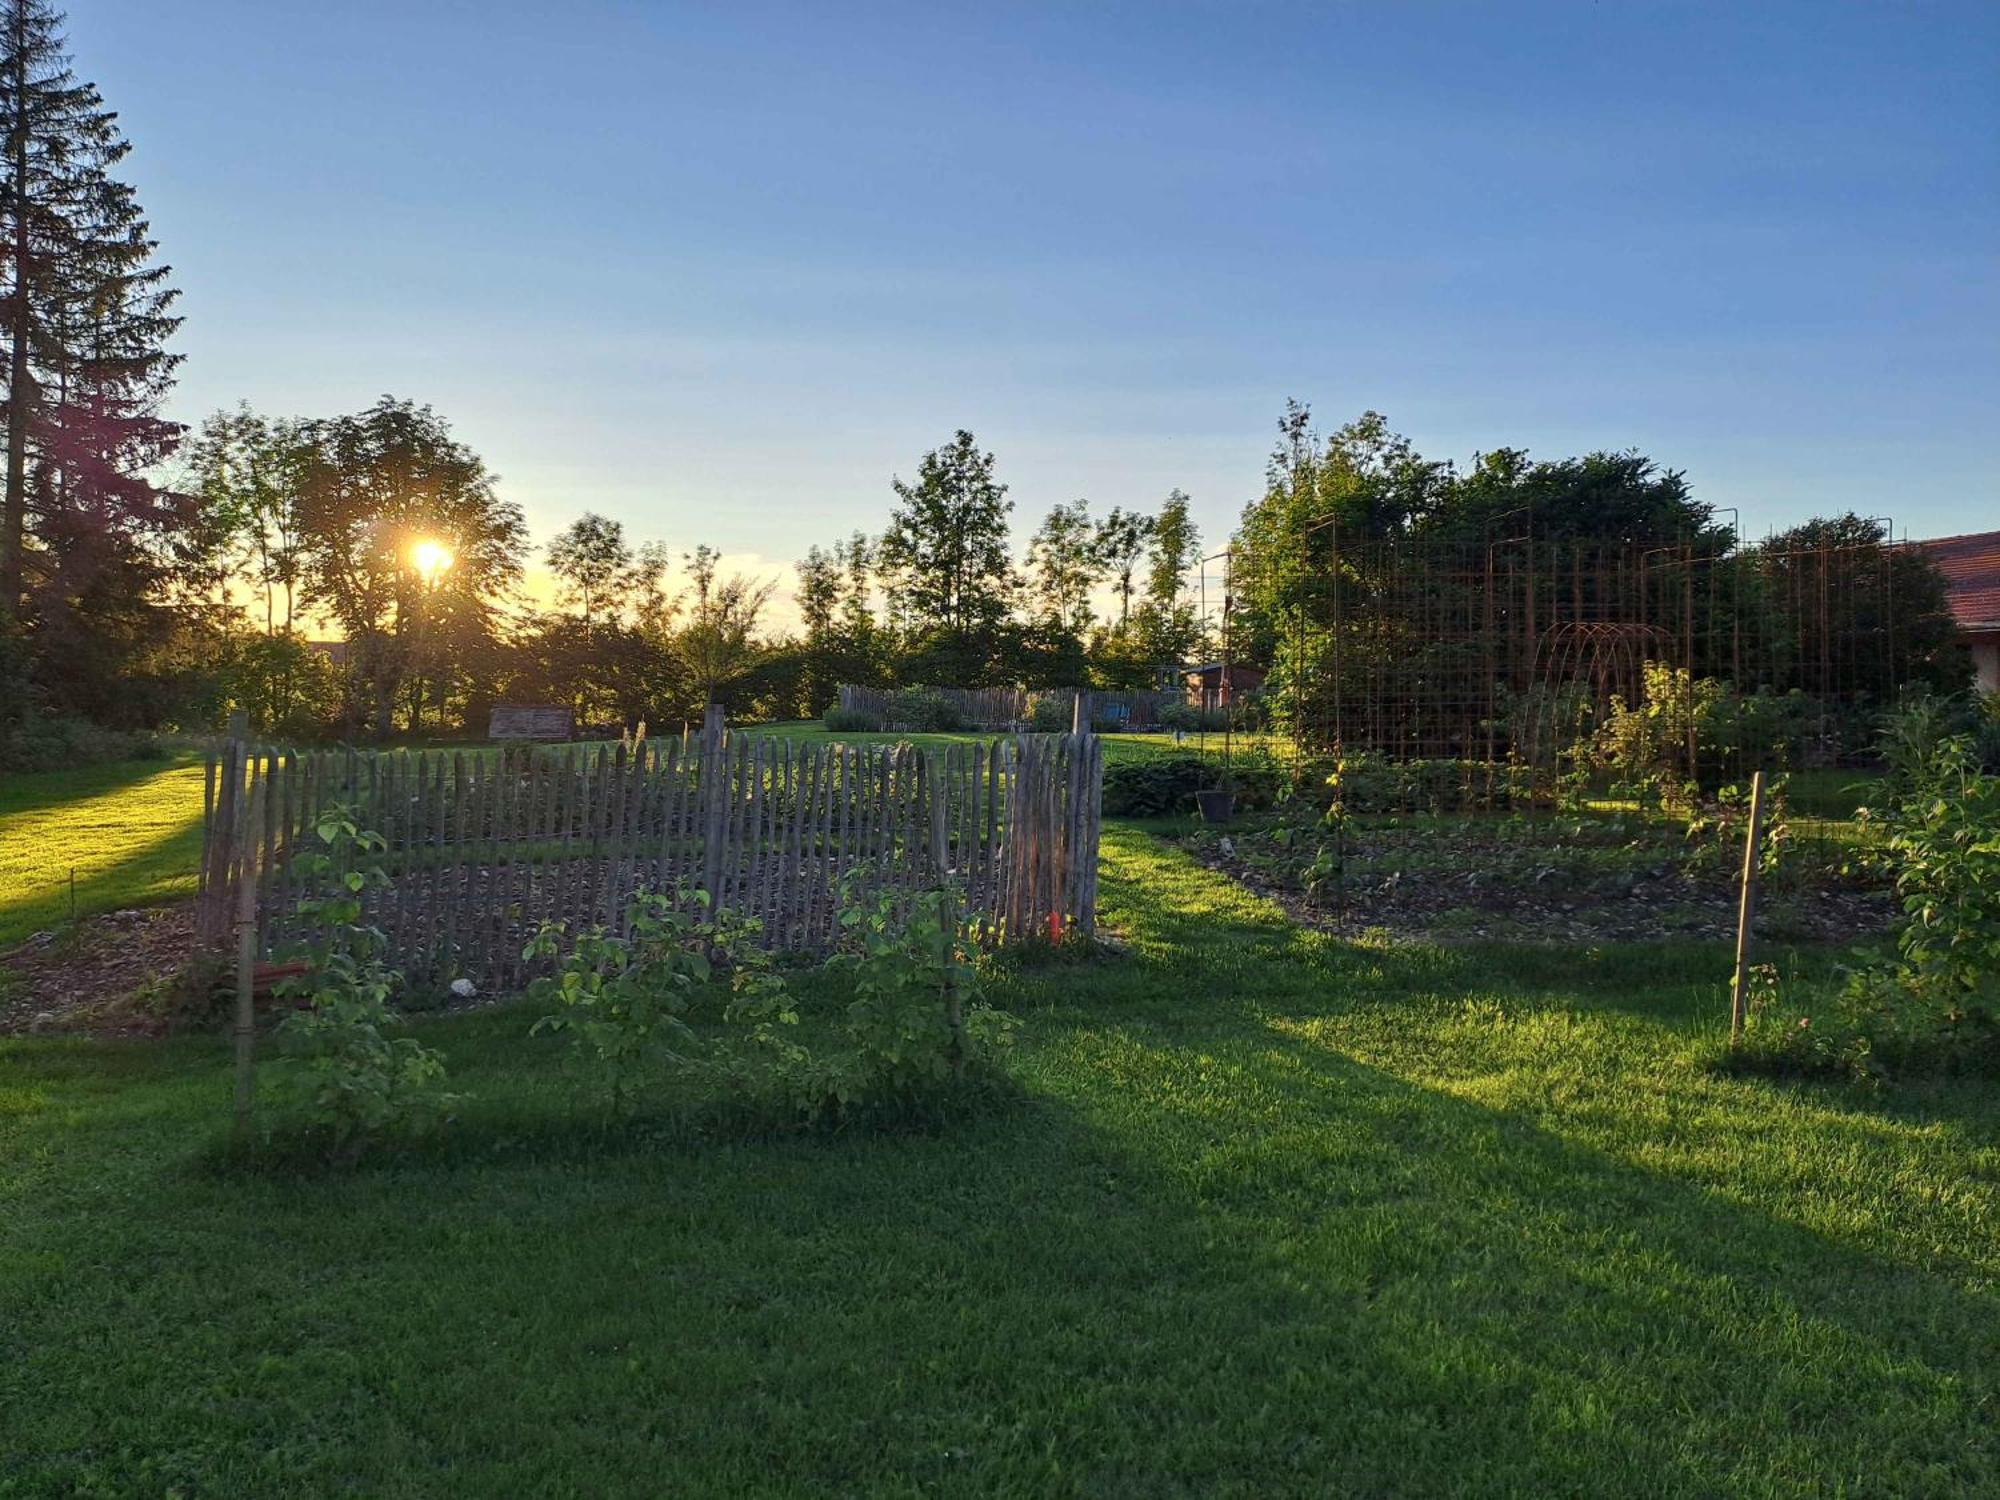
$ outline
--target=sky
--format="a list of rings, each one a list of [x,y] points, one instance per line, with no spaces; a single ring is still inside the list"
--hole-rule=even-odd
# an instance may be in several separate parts
[[[1634,447],[1687,474],[1699,499],[1739,511],[1750,534],[1831,510],[1890,516],[1911,537],[2000,527],[2000,5],[1679,4],[715,5],[336,0],[72,0],[70,46],[135,143],[126,165],[183,291],[179,419],[243,401],[277,415],[357,411],[385,391],[431,403],[490,464],[541,540],[587,509],[681,551],[701,541],[772,577],[808,546],[887,521],[891,478],[968,426],[1012,489],[1017,543],[1056,502],[1151,507],[1178,485],[1215,547],[1256,493],[1285,399],[1301,399],[1327,429],[1373,407],[1432,458],[1513,445],[1543,456]]]

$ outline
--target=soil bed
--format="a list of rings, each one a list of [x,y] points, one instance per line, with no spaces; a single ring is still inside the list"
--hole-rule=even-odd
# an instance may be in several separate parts
[[[1349,829],[1339,840],[1323,829],[1275,821],[1226,830],[1197,830],[1176,839],[1195,858],[1277,903],[1303,925],[1343,934],[1378,930],[1396,938],[1443,943],[1502,941],[1599,943],[1735,937],[1738,873],[1723,847],[1704,847],[1661,831],[1585,821],[1512,823],[1466,819],[1425,821]],[[1841,944],[1887,929],[1896,914],[1892,892],[1829,878],[1808,880],[1788,871],[1770,879],[1760,897],[1756,936],[1778,942]]]

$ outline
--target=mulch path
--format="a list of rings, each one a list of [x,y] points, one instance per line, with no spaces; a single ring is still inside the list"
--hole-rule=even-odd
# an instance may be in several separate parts
[[[39,932],[0,958],[0,1034],[59,1033],[136,1036],[157,1035],[168,1029],[165,1012],[146,1005],[147,993],[172,982],[192,952],[193,907],[186,904],[115,911],[83,919],[75,926]]]

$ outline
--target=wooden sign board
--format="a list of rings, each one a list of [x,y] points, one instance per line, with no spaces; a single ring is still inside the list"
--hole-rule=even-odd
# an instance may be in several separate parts
[[[567,741],[574,731],[572,710],[563,707],[536,705],[494,705],[490,716],[488,738],[492,740]]]

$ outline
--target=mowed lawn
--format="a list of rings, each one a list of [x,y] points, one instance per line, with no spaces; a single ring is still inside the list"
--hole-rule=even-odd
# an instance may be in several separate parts
[[[473,1098],[447,1143],[336,1176],[231,1173],[211,1155],[229,1099],[225,1044],[0,1043],[0,1494],[1325,1496],[1331,1494],[1963,1495],[2000,1493],[2000,1105],[1989,1086],[1938,1087],[1880,1099],[1710,1075],[1697,1059],[1720,1020],[1721,945],[1604,950],[1374,948],[1312,934],[1133,827],[1108,830],[1103,895],[1122,956],[1024,969],[997,996],[1024,1018],[1018,1104],[939,1135],[709,1145],[635,1126],[622,1145],[563,1130],[563,1073],[522,1006],[423,1024]]]
[[[53,772],[0,774],[0,951],[69,917],[71,876],[74,869],[77,912],[84,915],[193,894],[200,850],[203,774],[201,763],[183,760],[114,763]]]

